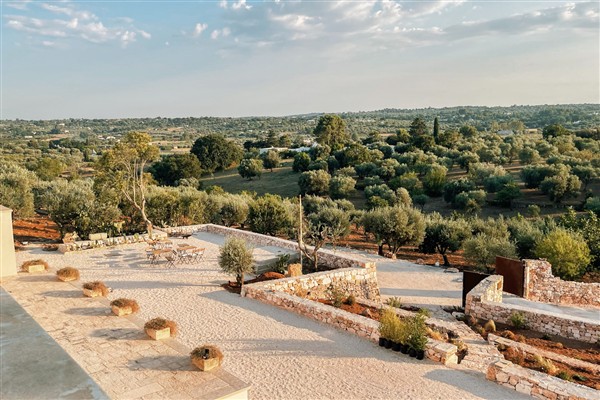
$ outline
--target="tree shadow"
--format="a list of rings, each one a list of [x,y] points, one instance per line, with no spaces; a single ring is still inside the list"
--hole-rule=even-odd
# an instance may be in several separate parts
[[[142,357],[138,359],[129,361],[128,366],[129,370],[145,370],[168,371],[199,371],[193,364],[192,366],[189,356],[156,356],[154,357]]]

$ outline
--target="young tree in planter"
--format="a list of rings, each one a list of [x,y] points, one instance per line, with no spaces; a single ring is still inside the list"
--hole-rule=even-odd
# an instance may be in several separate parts
[[[236,281],[241,288],[243,286],[244,278],[244,274],[253,272],[254,265],[254,261],[252,248],[248,247],[244,239],[232,237],[226,241],[224,245],[220,248],[219,265],[224,272],[228,274],[234,274],[236,277]]]
[[[315,213],[310,214],[306,217],[303,237],[301,249],[303,253],[311,262],[315,271],[318,269],[318,250],[328,243],[336,245],[337,241],[344,237],[348,234],[350,226],[349,213],[334,207],[326,207]],[[312,249],[307,246],[312,246]]]
[[[429,254],[438,253],[442,255],[445,266],[450,266],[447,255],[447,251],[454,252],[460,249],[464,240],[466,240],[471,234],[469,225],[464,219],[445,219],[438,213],[432,213],[426,221],[425,238],[420,246],[420,250]]]

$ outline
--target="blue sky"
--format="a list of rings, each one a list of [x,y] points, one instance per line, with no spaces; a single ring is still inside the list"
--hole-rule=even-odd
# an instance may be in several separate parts
[[[555,104],[564,103],[599,103],[600,2],[528,1],[285,1],[218,0],[211,1],[1,1],[2,52],[2,119],[94,118],[196,116],[287,115],[314,112],[331,112],[466,105]]]

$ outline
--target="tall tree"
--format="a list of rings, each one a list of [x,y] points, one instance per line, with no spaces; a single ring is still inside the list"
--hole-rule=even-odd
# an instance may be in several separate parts
[[[436,143],[438,143],[440,130],[438,117],[435,117],[434,121],[433,132],[433,137]]]
[[[346,143],[350,142],[350,136],[346,130],[346,125],[342,118],[336,115],[325,115],[319,118],[317,126],[312,133],[316,136],[318,144],[329,146],[333,151],[342,149]]]
[[[413,120],[409,129],[410,141],[412,145],[422,150],[427,151],[434,143],[434,138],[430,135],[426,124],[424,120],[418,117]]]
[[[142,218],[150,232],[152,228],[152,223],[146,215],[146,187],[148,179],[145,173],[145,166],[159,158],[159,149],[152,142],[150,135],[142,132],[130,132],[118,143],[111,149],[105,152],[97,163],[97,173],[94,185],[100,190],[107,187],[116,189],[132,206],[140,212]]]
[[[153,176],[160,184],[164,185],[175,186],[181,179],[199,178],[202,171],[200,163],[195,155],[191,154],[175,154],[165,156],[159,161],[153,164],[150,170]]]
[[[195,142],[191,150],[192,154],[196,155],[203,169],[211,173],[222,170],[241,160],[243,153],[242,148],[234,142],[226,139],[222,135],[211,134],[198,138]]]

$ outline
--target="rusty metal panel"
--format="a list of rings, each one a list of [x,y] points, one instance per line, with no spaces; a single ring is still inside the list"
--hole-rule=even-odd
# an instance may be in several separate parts
[[[521,260],[513,259],[502,257],[496,257],[496,274],[503,276],[504,280],[503,291],[509,293],[522,297],[524,293],[525,268]]]
[[[482,273],[470,271],[463,271],[463,279],[462,302],[462,306],[465,307],[466,305],[466,297],[468,293],[484,279],[491,275]]]

